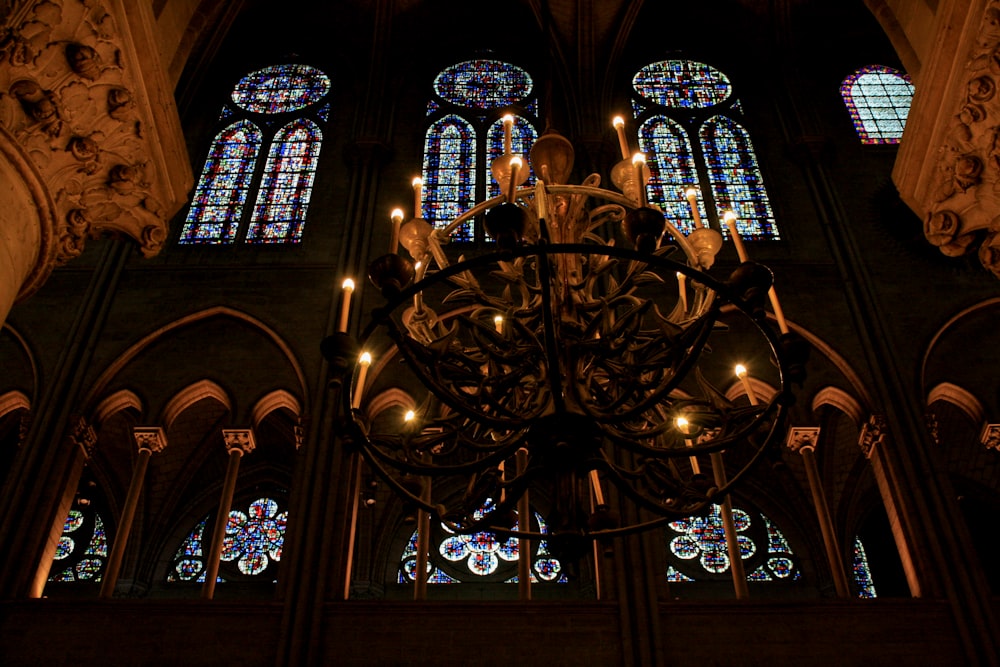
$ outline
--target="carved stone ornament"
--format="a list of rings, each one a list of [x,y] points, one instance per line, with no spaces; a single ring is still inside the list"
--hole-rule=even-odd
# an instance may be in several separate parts
[[[1000,97],[997,93],[997,83],[1000,76],[1000,0],[989,0],[967,61],[965,97],[954,117],[939,155],[936,184],[932,189],[930,211],[925,218],[924,231],[926,239],[948,256],[959,256],[978,250],[978,256],[984,267],[1000,279],[1000,151]]]
[[[166,210],[160,199],[166,198],[171,208],[176,208],[173,194],[163,186],[162,173],[151,179],[152,166],[163,167],[161,147],[154,144],[157,135],[145,124],[153,122],[149,106],[140,114],[135,105],[135,86],[142,86],[141,62],[125,62],[128,56],[138,59],[119,4],[109,10],[105,0],[47,0],[15,3],[5,12],[0,12],[0,129],[0,140],[12,140],[42,176],[56,209],[57,229],[50,231],[48,247],[43,247],[40,261],[58,265],[82,253],[86,239],[108,235],[134,238],[147,258],[159,252],[167,235],[167,220],[174,210]]]
[[[980,437],[981,442],[987,449],[991,449],[1000,452],[1000,424],[990,424],[986,423],[984,427],[983,431]]]
[[[223,429],[222,434],[227,451],[231,451],[235,449],[239,449],[245,454],[252,452],[256,446],[254,433],[252,429]]]
[[[820,427],[791,427],[789,430],[786,444],[791,451],[801,453],[808,449],[814,451],[818,443],[821,430]]]
[[[167,445],[165,433],[161,427],[146,426],[144,427],[133,427],[133,433],[137,446],[140,451],[145,449],[153,453],[157,453],[163,450]]]
[[[69,438],[74,445],[80,447],[86,459],[88,459],[92,456],[95,450],[97,442],[97,437],[94,428],[83,418],[78,416],[71,419],[71,429],[69,434]]]
[[[886,435],[887,426],[884,417],[880,415],[872,415],[867,423],[862,427],[859,439],[859,444],[866,458],[870,458],[876,445],[882,446]]]

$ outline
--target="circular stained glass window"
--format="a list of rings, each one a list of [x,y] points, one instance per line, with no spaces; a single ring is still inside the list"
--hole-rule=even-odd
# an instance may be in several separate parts
[[[729,98],[732,92],[731,83],[722,72],[706,64],[685,60],[666,60],[646,65],[633,78],[633,85],[636,92],[648,101],[671,108],[704,108],[718,104]]]
[[[435,80],[434,85],[435,92],[442,98],[456,105],[478,109],[492,109],[504,107],[523,101],[532,91],[533,83],[526,71],[518,67],[501,61],[480,59],[467,61],[454,65],[442,71]]]
[[[239,107],[252,112],[272,114],[289,112],[301,109],[320,100],[329,92],[331,85],[329,77],[318,69],[304,65],[283,65],[268,67],[251,73],[242,78],[232,93],[232,99]]]

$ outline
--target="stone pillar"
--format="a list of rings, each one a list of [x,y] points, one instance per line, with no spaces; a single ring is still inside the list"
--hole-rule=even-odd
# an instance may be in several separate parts
[[[163,429],[159,427],[134,427],[133,432],[138,448],[138,455],[115,538],[108,560],[101,586],[100,597],[105,598],[112,597],[117,583],[122,561],[132,526],[147,467],[152,454],[163,450],[167,443]]]
[[[210,551],[206,564],[206,572],[201,594],[202,599],[212,599],[216,585],[225,535],[241,459],[244,454],[252,452],[256,446],[253,429],[223,429],[222,434],[229,457],[225,479],[210,544]]]
[[[818,443],[821,429],[817,427],[792,427],[789,432],[786,444],[791,451],[799,453],[802,457],[822,536],[829,565],[838,598],[850,598],[850,590],[835,529],[827,502],[815,457],[815,448]]]

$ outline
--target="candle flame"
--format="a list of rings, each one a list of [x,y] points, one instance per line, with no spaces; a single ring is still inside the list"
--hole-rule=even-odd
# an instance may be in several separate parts
[[[355,289],[355,284],[353,280],[348,278],[343,281],[342,285],[342,289],[346,291],[351,292]]]
[[[406,422],[410,422],[414,420],[415,416],[415,412],[412,410],[407,410],[404,416],[404,421]]]
[[[372,357],[370,353],[366,351],[361,354],[359,358],[359,363],[366,366],[370,365],[372,361]]]
[[[523,162],[520,157],[515,157],[511,158],[510,163],[512,167],[516,165],[519,169],[523,164]]]
[[[685,432],[689,424],[689,422],[684,416],[680,416],[675,419],[675,424],[678,429]]]
[[[623,127],[625,122],[622,116],[614,116],[612,123],[615,128]]]
[[[415,177],[412,181],[412,186],[415,187],[420,186],[424,183],[423,182],[422,178],[418,176],[419,177]]]
[[[724,214],[723,218],[725,223],[736,222],[737,218],[736,214],[731,210],[727,210]]]
[[[685,190],[685,197],[690,200],[691,199],[695,199],[697,196],[697,190],[692,187]]]
[[[639,152],[633,155],[632,160],[633,165],[640,164],[646,164],[646,157],[644,153]]]
[[[404,216],[404,211],[400,208],[396,208],[392,210],[390,217],[393,222],[397,222],[397,221],[401,222]]]
[[[734,369],[737,377],[741,379],[747,375],[747,368],[741,364],[737,364]]]
[[[514,116],[511,114],[506,114],[502,116],[502,122],[505,124],[513,124],[514,120]]]

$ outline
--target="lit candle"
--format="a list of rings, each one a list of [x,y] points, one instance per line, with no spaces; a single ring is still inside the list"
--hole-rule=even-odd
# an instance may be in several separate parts
[[[757,397],[751,385],[746,367],[741,364],[737,364],[735,367],[735,373],[742,383],[746,394],[751,405],[757,405],[758,401]]]
[[[646,198],[645,185],[644,170],[646,162],[646,157],[642,152],[636,154],[632,157],[632,161],[635,172],[635,176],[638,193],[638,203],[640,207],[646,206]]]
[[[367,352],[363,352],[359,358],[359,365],[358,378],[355,387],[355,392],[352,398],[352,408],[356,409],[360,407],[362,395],[364,391],[367,372],[372,360],[371,354]]]
[[[678,283],[680,300],[684,314],[686,314],[688,310],[688,306],[686,288],[686,275],[677,271],[676,275]]]
[[[537,209],[537,213],[539,220],[543,220],[547,219],[547,207],[545,187],[545,183],[540,179],[536,180],[535,194],[535,198]]]
[[[419,283],[423,278],[426,266],[422,261],[417,261],[414,266],[415,275],[414,282]],[[414,310],[418,313],[422,313],[423,311],[422,291],[417,291],[413,296]]]
[[[508,187],[507,202],[513,204],[515,200],[516,190],[518,182],[519,172],[523,164],[521,158],[515,157],[510,160],[510,178]]]
[[[513,115],[509,114],[505,114],[502,118],[504,133],[504,154],[510,154],[512,151],[512,129],[514,121]]]
[[[422,218],[422,189],[423,181],[421,177],[415,177],[412,181],[412,185],[414,193],[414,218]]]
[[[595,504],[598,506],[606,505],[601,486],[598,474],[596,470],[591,470],[589,474],[591,486],[594,494]]]
[[[404,415],[404,422],[410,424],[415,418],[415,410],[407,410]]]
[[[773,284],[768,293],[779,329],[782,334],[786,334],[789,333],[789,328],[786,321]]]
[[[398,250],[400,231],[402,220],[404,215],[402,209],[396,208],[391,212],[392,230],[390,245],[390,253],[394,254],[398,253]]]
[[[697,203],[697,191],[694,187],[686,189],[685,194],[686,198],[689,203],[694,221],[695,227],[704,227],[703,219],[702,221]]]
[[[342,286],[343,292],[338,327],[338,331],[342,332],[346,332],[347,328],[351,297],[355,287],[355,283],[352,279],[348,278],[343,281]]]
[[[681,416],[675,419],[675,424],[678,430],[683,434],[688,435],[688,430],[689,422],[685,417]],[[691,455],[689,458],[692,468],[693,474],[701,474],[700,466],[696,457]],[[688,448],[693,447],[693,444],[689,438],[685,438],[685,442]]]
[[[624,128],[624,119],[620,116],[615,116],[613,119],[613,125],[616,130],[622,156],[625,160],[629,159],[629,148]]]
[[[503,332],[503,324],[504,318],[500,315],[496,315],[494,318],[494,322],[495,328],[497,333],[502,334]]]
[[[737,216],[733,211],[727,210],[724,214],[723,218],[737,251],[738,256],[741,262],[748,262],[748,256],[737,227]]]

